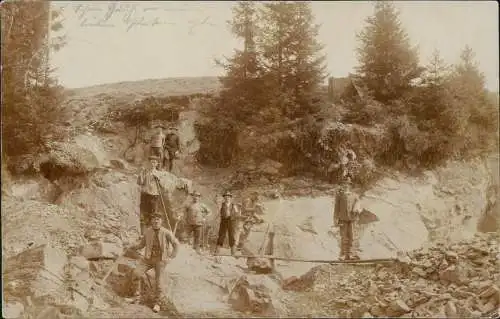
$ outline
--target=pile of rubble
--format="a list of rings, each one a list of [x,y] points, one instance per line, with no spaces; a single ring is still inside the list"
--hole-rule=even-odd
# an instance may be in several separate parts
[[[409,262],[382,265],[378,264],[369,268],[365,266],[344,266],[325,265],[317,267],[297,280],[285,280],[283,288],[291,290],[302,290],[301,296],[308,298],[321,308],[322,314],[331,316],[354,317],[437,317],[443,318],[464,317],[480,317],[489,316],[498,311],[500,296],[498,284],[500,280],[498,238],[495,234],[478,234],[471,240],[448,245],[438,244],[430,248],[421,249],[408,254]]]

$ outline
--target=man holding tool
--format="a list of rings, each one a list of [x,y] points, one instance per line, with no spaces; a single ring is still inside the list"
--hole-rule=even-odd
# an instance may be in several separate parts
[[[149,225],[150,219],[150,215],[158,210],[158,204],[160,197],[160,191],[159,184],[157,181],[159,174],[158,168],[159,162],[159,157],[152,155],[149,158],[149,166],[142,170],[138,176],[137,183],[140,187],[140,221],[141,235],[143,235],[145,228]]]
[[[165,296],[164,285],[163,287],[164,280],[165,268],[169,261],[176,257],[180,244],[171,231],[162,226],[162,214],[155,212],[151,217],[151,226],[146,229],[143,236],[138,244],[129,248],[129,250],[139,250],[145,248],[144,258],[140,262],[132,273],[133,279],[136,283],[137,290],[135,291],[136,300],[140,300],[141,287],[141,283],[147,271],[153,268],[155,269],[155,282],[154,286],[155,290],[153,312],[160,312],[160,303]],[[174,247],[172,253],[169,257],[168,252],[169,243]]]

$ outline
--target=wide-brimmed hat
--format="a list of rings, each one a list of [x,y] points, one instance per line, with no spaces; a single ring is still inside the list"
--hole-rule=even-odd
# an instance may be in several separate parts
[[[149,160],[160,160],[160,158],[158,156],[154,155],[150,155],[149,158]]]
[[[194,197],[201,197],[201,193],[197,191],[193,191],[190,195]]]
[[[226,191],[225,193],[224,191],[223,197],[233,197],[232,193],[230,191]]]

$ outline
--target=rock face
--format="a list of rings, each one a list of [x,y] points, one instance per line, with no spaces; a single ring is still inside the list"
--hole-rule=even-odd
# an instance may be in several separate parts
[[[10,256],[17,254],[32,245],[34,246],[46,243],[50,243],[54,247],[65,251],[70,252],[72,248],[81,245],[85,222],[84,216],[80,215],[78,211],[73,211],[54,205],[31,200],[25,200],[13,197],[2,197],[2,223],[4,226],[2,230],[2,243],[3,255]]]
[[[6,285],[5,294],[11,298],[18,298],[23,300],[29,295],[34,303],[45,303],[64,308],[72,308],[73,313],[85,314],[91,304],[94,304],[94,295],[87,262],[83,259],[76,257],[68,259],[64,251],[57,249],[47,245],[43,245],[25,251],[7,260],[4,278]]]
[[[353,310],[344,316],[362,316],[365,310],[375,317],[398,317],[402,316],[419,317],[476,317],[490,313],[499,307],[499,293],[498,282],[500,278],[500,272],[498,256],[498,237],[494,235],[478,235],[469,240],[447,245],[442,244],[413,251],[409,255],[411,261],[406,264],[390,264],[386,266],[380,264],[370,268],[350,268],[346,266],[331,266],[325,265],[315,268],[300,278],[295,277],[284,281],[289,289],[310,291],[314,299],[324,310],[324,314],[331,316],[340,316],[338,307],[342,306]]]

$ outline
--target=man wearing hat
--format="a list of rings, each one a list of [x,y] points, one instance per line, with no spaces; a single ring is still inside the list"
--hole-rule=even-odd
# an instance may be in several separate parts
[[[219,253],[220,249],[224,244],[226,234],[228,235],[229,245],[231,249],[231,254],[235,255],[236,251],[234,234],[235,232],[234,226],[234,222],[240,218],[240,211],[238,206],[232,202],[232,194],[228,191],[226,191],[223,196],[224,199],[220,211],[220,223],[217,244],[215,254]]]
[[[141,283],[147,271],[154,268],[155,272],[155,296],[155,304],[153,308],[154,312],[160,312],[160,303],[165,296],[165,292],[163,284],[165,272],[165,268],[169,261],[175,258],[178,252],[179,242],[171,231],[162,226],[162,215],[156,211],[151,217],[151,225],[145,231],[143,236],[138,244],[128,248],[131,250],[139,250],[145,248],[144,256],[132,273],[133,279],[136,283],[135,287],[137,287],[135,294],[137,301],[140,297],[141,289]],[[172,255],[168,256],[168,250],[170,243],[173,247]]]
[[[158,126],[156,131],[151,138],[151,146],[150,144],[151,155],[156,156],[160,159],[160,163],[163,158],[164,154],[163,153],[163,147],[165,143],[165,139],[166,137],[164,133],[163,132],[163,126]]]
[[[335,199],[334,212],[334,227],[339,227],[341,240],[340,241],[340,260],[346,260],[359,259],[359,236],[358,221],[361,210],[359,196],[352,192],[351,187],[351,181],[348,176],[343,182]]]
[[[203,243],[201,241],[202,237],[202,233],[204,229],[205,222],[207,218],[211,213],[208,207],[199,201],[201,194],[196,191],[191,194],[192,198],[192,202],[186,206],[184,214],[184,219],[188,236],[194,235],[193,248],[200,254]]]
[[[178,154],[180,150],[180,141],[179,137],[177,133],[177,128],[173,127],[170,127],[166,135],[164,145],[165,151],[164,153],[168,154],[168,159],[165,155],[164,160],[164,166],[167,167],[170,172],[172,171],[174,158],[177,158]],[[167,160],[168,160],[168,164],[167,165]]]
[[[158,189],[158,185],[159,171],[157,170],[159,163],[159,157],[152,155],[149,158],[149,166],[142,170],[138,177],[137,183],[140,187],[140,218],[141,236],[144,232],[144,228],[149,224],[150,215],[158,210],[158,206],[160,194],[161,189]]]

